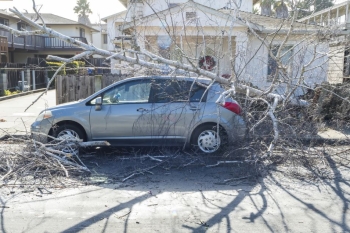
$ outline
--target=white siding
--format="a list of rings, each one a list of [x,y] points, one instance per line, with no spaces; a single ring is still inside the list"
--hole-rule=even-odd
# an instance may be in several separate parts
[[[293,60],[290,64],[290,71],[288,78],[291,82],[289,87],[293,88],[295,84],[299,81],[301,68],[313,60],[304,73],[304,83],[311,87],[315,87],[316,84],[319,84],[327,80],[327,55],[328,45],[325,43],[313,43],[313,41],[309,41],[296,46],[293,50]],[[242,77],[246,81],[251,83],[261,89],[267,89],[271,84],[271,82],[267,81],[268,63],[268,51],[267,47],[261,45],[261,41],[256,38],[251,37],[249,41],[249,46],[247,52],[247,57],[244,59],[236,59],[236,66],[240,64],[240,67],[244,67],[244,63],[247,65]],[[305,89],[299,88],[296,91],[296,95],[304,94]],[[282,88],[276,91],[282,94],[287,89],[285,84]],[[289,45],[293,45],[297,43],[297,41],[291,41],[286,44]],[[316,53],[318,54],[314,59],[314,49],[316,45]]]
[[[119,25],[121,25],[124,21],[126,12],[124,12],[119,14],[118,14],[110,16],[111,17],[106,18],[107,23],[106,24],[106,28],[108,36],[108,41],[107,50],[111,51],[115,51],[115,46],[113,42],[114,38],[123,34],[121,32],[119,29]]]
[[[340,45],[336,46],[331,46],[329,49],[329,65],[328,76],[328,80],[331,84],[342,83],[343,81],[343,76],[344,60],[344,56],[345,46],[343,45]]]

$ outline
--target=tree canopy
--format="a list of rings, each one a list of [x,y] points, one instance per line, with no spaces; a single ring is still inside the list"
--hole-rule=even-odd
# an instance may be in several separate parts
[[[77,0],[77,5],[73,8],[74,12],[75,13],[79,15],[80,16],[87,16],[92,13],[91,8],[90,10],[89,2],[86,1],[88,0]]]

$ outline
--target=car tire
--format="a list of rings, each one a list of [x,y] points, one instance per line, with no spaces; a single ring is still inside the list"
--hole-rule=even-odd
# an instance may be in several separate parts
[[[70,124],[62,124],[55,128],[54,127],[52,132],[53,132],[52,136],[55,138],[65,139],[66,138],[73,137],[79,140],[81,140],[86,141],[85,136],[82,130],[78,127],[74,125]],[[67,153],[77,154],[79,152],[79,148],[77,146],[73,146],[69,145],[67,146],[62,148],[61,151]]]
[[[213,153],[219,152],[223,150],[227,144],[227,135],[225,131],[222,127],[219,127],[219,132],[217,129],[217,125],[211,124],[208,124],[200,126],[192,133],[191,141],[191,144],[194,149],[196,152],[200,152],[208,154],[215,154]]]

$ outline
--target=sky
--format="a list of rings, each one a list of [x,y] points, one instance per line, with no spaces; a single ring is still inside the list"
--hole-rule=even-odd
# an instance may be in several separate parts
[[[39,8],[41,7],[40,13],[50,13],[54,14],[73,20],[78,21],[78,16],[74,13],[73,9],[76,4],[77,0],[35,0],[36,4]],[[89,16],[91,23],[97,23],[100,21],[99,19],[119,12],[125,9],[123,5],[117,0],[88,0],[90,3],[90,7],[93,13]],[[32,8],[32,0],[0,0],[0,9],[8,9],[14,6],[21,11],[27,10],[29,12],[34,12]],[[337,0],[334,2],[339,3],[347,0]]]
[[[50,13],[58,15],[62,17],[77,21],[79,17],[74,13],[73,8],[75,7],[77,0],[34,0],[39,9],[41,7],[40,13]],[[99,23],[99,18],[103,18],[110,15],[117,13],[125,9],[123,5],[117,0],[88,0],[90,3],[90,8],[93,13],[89,16],[91,23]],[[6,1],[0,0],[0,9],[10,9],[8,8],[16,7],[19,11],[24,12],[26,9],[29,13],[33,12],[33,5],[32,0],[18,0]]]

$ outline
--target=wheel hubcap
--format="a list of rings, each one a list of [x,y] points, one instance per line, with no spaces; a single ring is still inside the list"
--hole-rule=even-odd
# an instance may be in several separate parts
[[[220,138],[216,131],[212,130],[205,130],[199,135],[198,140],[198,145],[201,150],[206,153],[211,153],[217,151],[220,146],[220,142],[221,144]]]
[[[74,139],[78,139],[78,140],[80,139],[79,135],[73,130],[67,129],[62,131],[57,135],[58,140],[59,139],[63,140]]]
[[[57,139],[63,140],[80,140],[78,133],[73,130],[69,129],[66,129],[62,131],[57,135]],[[70,143],[64,142],[64,145],[62,150],[61,151],[65,153],[70,153],[75,155],[77,154],[79,150],[75,143]]]

